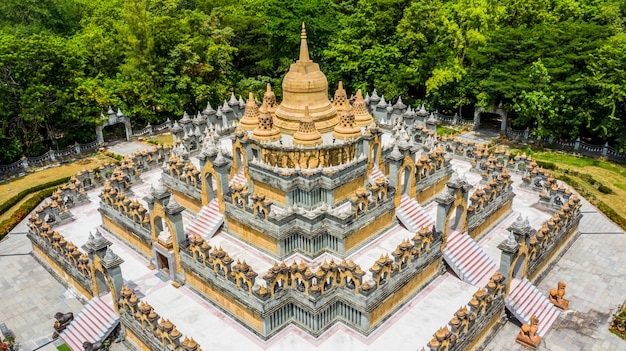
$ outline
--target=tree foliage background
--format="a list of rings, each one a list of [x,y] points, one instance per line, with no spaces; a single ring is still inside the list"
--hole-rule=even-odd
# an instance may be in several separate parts
[[[131,119],[136,128],[180,117],[183,111],[195,112],[210,102],[215,106],[232,92],[245,96],[251,90],[259,96],[269,81],[279,96],[281,78],[298,55],[300,22],[306,21],[311,54],[327,74],[331,88],[341,80],[351,93],[360,88],[370,91],[375,88],[388,99],[403,96],[403,101],[467,115],[475,106],[488,107],[501,104],[512,116],[514,128],[531,127],[539,137],[582,138],[595,143],[607,141],[622,150],[626,150],[626,1],[620,0],[328,0],[3,0],[0,4],[0,163],[8,163],[24,155],[38,155],[49,149],[95,140],[94,127],[109,106],[120,107]]]

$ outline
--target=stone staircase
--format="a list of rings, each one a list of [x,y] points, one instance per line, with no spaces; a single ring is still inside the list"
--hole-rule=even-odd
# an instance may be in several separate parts
[[[384,174],[377,166],[378,165],[373,165],[372,168],[372,170],[370,174],[369,179],[370,184],[374,184],[378,178],[379,179],[381,177],[386,178]]]
[[[415,233],[423,227],[432,228],[435,223],[433,219],[428,215],[420,204],[416,200],[411,198],[407,194],[402,194],[400,205],[395,212],[398,219],[410,232]]]
[[[102,341],[109,336],[119,323],[119,316],[115,311],[113,304],[112,294],[110,293],[92,298],[89,302],[74,319],[64,331],[60,334],[59,338],[63,340],[72,351],[83,351],[83,343],[87,341],[93,343]]]
[[[232,178],[229,184],[230,185],[238,184],[247,185],[247,180],[245,177],[243,166],[240,171]]]
[[[489,256],[484,251],[467,233],[463,233],[449,229],[448,242],[446,247],[443,252],[444,259],[461,280],[478,287],[483,287],[497,270],[497,266]]]
[[[508,310],[521,322],[529,325],[531,316],[536,315],[539,321],[538,328],[538,335],[543,336],[546,334],[557,319],[561,311],[550,302],[527,278],[519,279],[513,278],[510,285],[510,291],[505,303]]]
[[[224,221],[224,216],[219,211],[218,199],[213,199],[207,206],[203,207],[196,217],[186,234],[187,236],[194,235],[194,236],[198,235],[207,240],[211,238],[220,228]]]

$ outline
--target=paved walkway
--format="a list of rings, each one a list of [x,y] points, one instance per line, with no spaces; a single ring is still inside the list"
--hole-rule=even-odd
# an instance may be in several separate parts
[[[32,246],[25,234],[15,234],[11,233],[7,238],[0,243],[0,316],[0,320],[16,335],[16,340],[20,345],[20,350],[32,350],[50,342],[53,331],[54,317],[55,312],[72,312],[76,315],[82,308],[82,304],[77,298],[46,271],[30,254]],[[25,231],[21,224],[14,231]],[[51,350],[57,349],[49,345]]]
[[[559,319],[548,333],[537,350],[565,351],[580,350],[591,351],[598,350],[626,350],[626,342],[608,331],[609,324],[618,304],[622,303],[626,297],[626,276],[625,272],[626,262],[626,236],[621,229],[593,207],[584,205],[582,209],[585,213],[579,227],[581,235],[574,244],[537,287],[545,293],[556,287],[558,281],[563,280],[567,283],[565,298],[569,300],[570,310],[562,313]],[[529,350],[514,342],[519,331],[519,325],[509,321],[484,350]]]
[[[20,351],[29,351],[37,349],[43,351],[53,351],[57,349],[51,344],[55,312],[73,312],[75,316],[79,313],[83,305],[77,297],[79,293],[68,290],[60,283],[31,256],[32,246],[25,234],[27,228],[23,221],[5,239],[0,242],[0,293],[0,323],[4,323],[15,335]],[[123,351],[128,350],[123,344],[112,344],[111,351]]]

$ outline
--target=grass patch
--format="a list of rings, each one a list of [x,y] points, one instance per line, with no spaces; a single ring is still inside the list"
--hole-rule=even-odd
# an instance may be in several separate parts
[[[74,175],[84,169],[93,169],[107,163],[113,163],[115,160],[100,154],[69,163],[41,170],[37,170],[22,177],[13,179],[8,182],[0,185],[0,204],[5,202],[22,191],[39,184],[49,183],[58,179]]]
[[[453,135],[457,135],[461,133],[461,131],[456,129],[451,128],[446,126],[441,125],[437,125],[436,127],[436,131],[437,135],[444,136]]]
[[[515,154],[523,152],[532,157],[541,167],[548,170],[557,178],[565,181],[612,220],[626,230],[626,202],[621,199],[626,198],[626,166],[603,160],[551,151],[546,151],[528,148],[523,150],[514,150]]]
[[[63,344],[58,346],[57,349],[59,351],[72,351],[65,343]]]
[[[157,145],[173,145],[174,141],[173,136],[171,133],[166,133],[168,134],[163,134],[152,137],[146,140],[146,142]]]

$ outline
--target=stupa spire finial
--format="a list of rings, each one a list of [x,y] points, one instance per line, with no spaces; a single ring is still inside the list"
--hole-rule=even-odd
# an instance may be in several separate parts
[[[300,49],[300,54],[298,62],[311,62],[309,55],[309,52],[307,43],[307,39],[306,30],[304,22],[302,22],[301,40]]]

